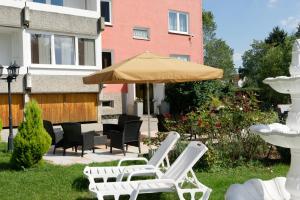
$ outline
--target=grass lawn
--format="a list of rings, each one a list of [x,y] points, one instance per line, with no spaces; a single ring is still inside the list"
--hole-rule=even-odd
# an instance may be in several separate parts
[[[94,199],[92,194],[88,193],[88,180],[83,175],[84,165],[60,166],[44,163],[38,167],[24,171],[16,171],[11,169],[9,164],[10,154],[4,153],[3,149],[7,146],[0,144],[0,200],[13,199],[31,200],[40,199],[59,199],[63,200],[74,199]],[[210,199],[215,200],[219,200],[224,199],[224,194],[229,186],[234,183],[240,183],[252,178],[256,177],[264,179],[269,179],[278,176],[285,176],[288,170],[288,166],[281,164],[266,167],[263,166],[259,167],[240,167],[232,169],[225,169],[219,172],[210,173],[206,172],[197,173],[199,180],[206,185],[212,188],[213,192]],[[140,195],[138,199],[158,199],[169,200],[178,199],[176,194],[148,194],[146,195]],[[111,165],[115,165],[116,161],[112,163],[105,163],[97,164],[98,166]]]

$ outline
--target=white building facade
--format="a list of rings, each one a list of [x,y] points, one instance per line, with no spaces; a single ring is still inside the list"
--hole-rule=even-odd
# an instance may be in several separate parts
[[[99,101],[101,89],[99,85],[84,85],[82,81],[82,77],[101,69],[102,62],[101,53],[101,33],[103,26],[101,26],[100,4],[100,0],[0,0],[0,64],[7,67],[14,62],[21,66],[20,73],[16,81],[12,83],[14,124],[16,127],[23,118],[23,111],[25,103],[32,99],[37,100],[43,111],[43,118],[51,121],[54,123],[71,122],[99,122],[101,117],[99,105]],[[7,85],[4,81],[0,81],[0,118],[2,118],[4,127],[8,126],[7,117]]]

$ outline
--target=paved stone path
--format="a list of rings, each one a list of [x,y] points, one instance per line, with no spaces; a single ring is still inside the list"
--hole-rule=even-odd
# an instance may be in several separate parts
[[[121,151],[117,149],[113,149],[112,155],[109,151],[109,147],[106,149],[104,145],[100,145],[98,149],[95,150],[95,154],[91,151],[85,151],[84,155],[85,156],[81,157],[81,150],[79,149],[77,153],[70,148],[71,149],[68,149],[65,156],[63,156],[63,152],[62,148],[57,148],[56,150],[56,154],[53,154],[53,146],[49,151],[43,158],[47,161],[53,164],[60,165],[84,164],[88,164],[96,162],[107,162],[117,160],[119,160],[125,157]],[[128,152],[126,153],[126,157],[137,157],[139,156],[138,149],[139,148],[135,147],[129,146]],[[148,147],[144,145],[142,145],[141,149],[141,153],[144,154],[144,153],[148,153]]]

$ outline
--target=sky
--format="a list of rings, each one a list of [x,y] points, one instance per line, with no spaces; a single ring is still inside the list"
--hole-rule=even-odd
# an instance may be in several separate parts
[[[233,57],[235,65],[235,69],[242,65],[241,55],[247,50],[252,48],[250,46],[254,40],[261,40],[265,39],[275,26],[279,26],[289,33],[295,32],[297,26],[300,21],[300,0],[203,0],[203,9],[213,12],[217,26],[217,37],[225,40],[230,47],[234,50],[234,55]]]

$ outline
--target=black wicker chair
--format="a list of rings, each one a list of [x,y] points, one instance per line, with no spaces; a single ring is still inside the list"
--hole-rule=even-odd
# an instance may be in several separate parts
[[[65,150],[68,148],[75,147],[75,151],[77,152],[77,147],[80,146],[82,147],[82,151],[81,155],[83,158],[84,150],[93,150],[94,152],[94,137],[95,133],[93,131],[84,133],[82,133],[81,126],[81,124],[79,123],[64,123],[60,126],[62,126],[64,133],[63,146],[64,152],[63,150],[63,155],[65,155]]]
[[[55,154],[56,148],[61,147],[63,147],[63,132],[54,132],[53,125],[50,121],[44,120],[43,121],[43,125],[45,129],[51,137],[52,141],[51,144],[55,146],[54,147],[53,154]]]
[[[135,146],[139,148],[139,153],[141,153],[140,142],[140,129],[142,122],[141,120],[134,120],[132,121],[126,121],[124,124],[124,128],[122,132],[116,131],[111,131],[110,134],[110,151],[112,154],[112,148],[116,148],[122,150],[122,151],[125,157],[126,154],[125,150],[124,148],[126,144],[126,152],[128,149],[128,145]]]
[[[140,117],[132,115],[129,115],[123,114],[119,116],[118,120],[118,124],[103,124],[103,135],[107,135],[108,139],[110,139],[110,133],[111,131],[115,131],[122,132],[124,128],[124,125],[126,121],[139,120],[140,120]]]

